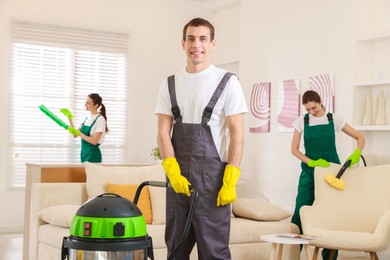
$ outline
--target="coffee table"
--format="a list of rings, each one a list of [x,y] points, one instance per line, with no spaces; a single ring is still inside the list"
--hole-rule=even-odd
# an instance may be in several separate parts
[[[261,240],[272,243],[272,248],[271,252],[270,259],[271,260],[275,259],[280,260],[282,259],[283,245],[286,244],[294,244],[301,245],[301,243],[304,247],[306,258],[307,260],[311,259],[309,246],[310,242],[311,239],[306,239],[297,237],[293,237],[293,234],[289,234],[285,236],[283,235],[285,234],[270,234],[266,235],[261,235]]]

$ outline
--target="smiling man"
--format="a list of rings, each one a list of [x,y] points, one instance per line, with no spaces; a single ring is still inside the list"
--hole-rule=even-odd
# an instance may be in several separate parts
[[[199,193],[199,197],[188,239],[174,259],[187,260],[196,242],[199,259],[232,259],[229,248],[230,220],[230,203],[236,200],[236,192],[235,187],[241,172],[239,167],[242,157],[244,143],[243,114],[248,111],[241,86],[236,76],[211,64],[211,54],[216,44],[214,37],[214,26],[207,20],[200,18],[194,18],[183,27],[182,47],[187,57],[186,67],[162,82],[155,112],[158,117],[158,133],[157,140],[163,160],[163,165],[172,189],[167,189],[166,222],[165,240],[170,255],[181,239],[189,209],[189,200],[190,192],[189,185],[193,185]]]

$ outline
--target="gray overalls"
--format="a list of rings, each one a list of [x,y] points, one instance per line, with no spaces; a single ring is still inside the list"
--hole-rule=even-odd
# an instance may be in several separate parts
[[[202,120],[200,124],[182,123],[182,119],[176,98],[174,76],[168,77],[168,84],[173,114],[175,122],[172,135],[172,142],[176,158],[180,166],[181,174],[188,179],[191,184],[196,188],[199,193],[199,198],[193,219],[189,236],[186,242],[177,254],[174,259],[179,260],[187,260],[196,241],[198,249],[198,256],[200,260],[223,259],[231,259],[230,250],[228,246],[229,242],[230,228],[230,205],[216,207],[216,201],[219,190],[222,186],[222,181],[226,163],[221,161],[217,150],[214,143],[210,127],[207,123],[210,119],[215,105],[232,74],[227,72],[220,82],[208,104],[202,116]],[[182,236],[190,204],[190,198],[184,194],[176,194],[171,188],[167,189],[166,212],[166,222],[165,239],[168,249],[168,256],[172,251],[179,242]]]

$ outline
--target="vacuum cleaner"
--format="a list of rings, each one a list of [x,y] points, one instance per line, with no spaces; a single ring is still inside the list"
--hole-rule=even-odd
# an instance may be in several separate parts
[[[115,260],[154,259],[152,239],[147,233],[146,224],[145,220],[140,210],[137,205],[142,188],[148,185],[158,187],[167,187],[171,188],[169,184],[165,182],[153,181],[145,181],[138,186],[133,202],[119,195],[112,193],[105,193],[89,200],[82,205],[78,210],[72,220],[70,230],[70,236],[63,238],[61,257],[62,260]],[[168,260],[174,257],[188,237],[192,220],[195,210],[198,198],[198,193],[194,187],[190,185],[191,195],[192,199],[188,216],[181,240],[169,256]]]

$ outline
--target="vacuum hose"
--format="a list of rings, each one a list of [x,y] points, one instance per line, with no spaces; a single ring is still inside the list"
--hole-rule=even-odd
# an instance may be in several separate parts
[[[189,235],[190,230],[193,216],[195,211],[199,195],[195,187],[189,184],[189,188],[192,193],[192,200],[184,229],[181,239],[167,259],[169,260],[173,259],[187,239]],[[169,183],[157,181],[145,181],[139,185],[136,191],[135,196],[133,201],[135,205],[138,202],[142,188],[147,185],[151,186],[160,187],[172,187]]]

